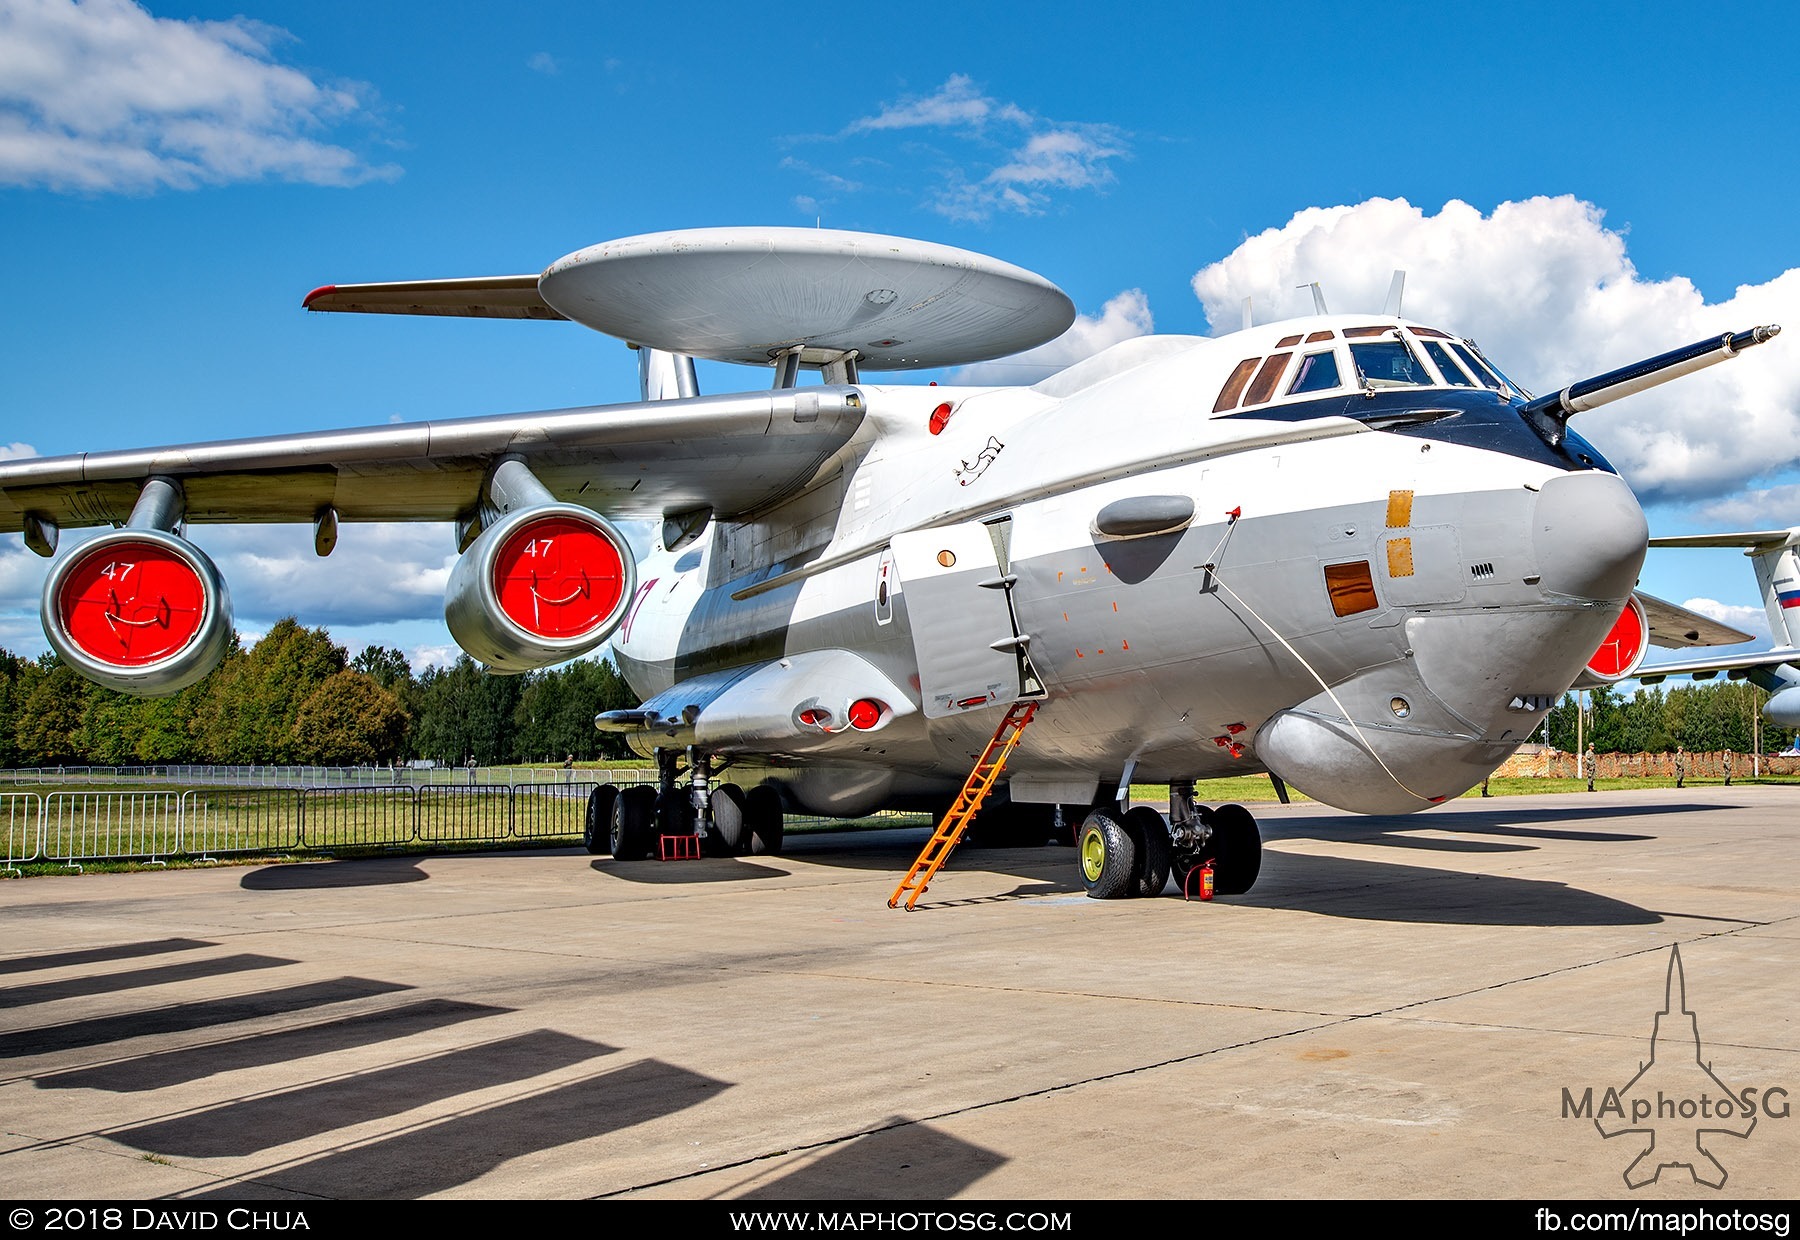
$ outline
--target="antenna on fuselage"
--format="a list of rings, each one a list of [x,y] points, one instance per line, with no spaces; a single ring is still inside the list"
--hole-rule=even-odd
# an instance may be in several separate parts
[[[1322,316],[1330,314],[1320,285],[1317,281],[1296,287],[1310,288],[1312,297],[1315,313]]]
[[[1405,278],[1405,271],[1397,268],[1394,272],[1387,299],[1382,312],[1384,316],[1400,317]]]

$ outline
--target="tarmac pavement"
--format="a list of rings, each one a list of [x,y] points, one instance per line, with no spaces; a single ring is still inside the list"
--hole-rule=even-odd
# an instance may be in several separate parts
[[[886,905],[929,830],[790,836],[784,856],[622,864],[575,849],[379,859],[4,881],[0,894],[0,1194],[15,1200],[649,1199],[841,1202],[1467,1198],[1733,1202],[1800,1198],[1800,807],[1800,787],[1715,787],[1460,800],[1408,818],[1366,819],[1307,804],[1255,807],[1266,841],[1261,881],[1240,898],[1088,900],[1070,848],[958,849],[911,913]],[[1755,1119],[1715,1114],[1726,1091],[1754,1103]],[[1673,946],[1686,987],[1665,1015]],[[1669,1112],[1629,1121],[1634,1098]]]

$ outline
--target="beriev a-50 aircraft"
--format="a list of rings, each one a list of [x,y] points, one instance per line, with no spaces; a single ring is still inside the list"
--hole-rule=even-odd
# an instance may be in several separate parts
[[[1497,768],[1578,678],[1625,679],[1647,644],[1709,641],[1705,618],[1633,594],[1648,531],[1629,485],[1568,423],[1574,414],[1734,356],[1776,334],[1773,325],[1728,333],[1532,398],[1460,334],[1400,317],[1397,290],[1382,314],[1319,314],[1211,337],[1153,336],[1124,341],[1026,388],[870,384],[864,372],[950,367],[1011,354],[1056,338],[1075,318],[1070,298],[1043,277],[991,258],[918,240],[829,230],[725,227],[631,237],[570,253],[537,275],[323,287],[306,298],[311,310],[571,319],[637,347],[642,402],[18,461],[0,464],[0,525],[49,557],[62,527],[115,525],[55,560],[41,598],[45,631],[60,656],[97,683],[136,693],[171,692],[204,676],[225,652],[232,624],[226,584],[187,530],[204,522],[312,522],[317,553],[330,553],[343,521],[453,520],[462,552],[447,589],[446,620],[461,648],[497,672],[519,672],[571,659],[606,642],[642,706],[598,718],[659,763],[659,788],[599,789],[590,806],[590,849],[647,858],[661,834],[695,835],[713,853],[779,850],[784,811],[837,815],[988,800],[987,815],[1042,840],[1058,823],[1073,827],[1083,883],[1094,897],[1153,894],[1209,865],[1219,893],[1247,891],[1261,866],[1258,828],[1242,806],[1199,804],[1196,782],[1253,771],[1352,812],[1404,814],[1457,796]],[[773,368],[773,386],[744,394],[699,395],[694,358]],[[658,547],[637,564],[614,521],[659,522]],[[1171,812],[1126,805],[1131,784],[1168,784]]]

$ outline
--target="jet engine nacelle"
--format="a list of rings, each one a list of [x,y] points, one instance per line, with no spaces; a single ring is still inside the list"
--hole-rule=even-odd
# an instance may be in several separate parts
[[[569,504],[548,504],[514,511],[494,523],[474,541],[453,568],[446,594],[445,618],[460,648],[498,673],[519,673],[571,659],[596,647],[620,624],[635,586],[634,561],[626,540],[611,523],[590,510]]]
[[[179,536],[157,530],[129,527],[106,533],[78,547],[50,569],[39,608],[46,636],[58,655],[81,675],[108,688],[145,697],[171,694],[198,682],[219,664],[228,648],[234,629],[228,590],[217,568],[202,550]]]
[[[1782,690],[1774,694],[1765,705],[1763,712],[1765,718],[1780,727],[1800,727],[1800,686],[1793,686]]]
[[[1650,626],[1644,607],[1634,593],[1628,599],[1619,617],[1571,688],[1580,689],[1615,683],[1630,678],[1639,668],[1650,645]]]

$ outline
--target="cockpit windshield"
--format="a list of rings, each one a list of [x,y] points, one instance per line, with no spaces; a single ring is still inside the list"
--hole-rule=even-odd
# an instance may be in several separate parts
[[[1364,385],[1372,387],[1423,386],[1433,385],[1435,381],[1418,358],[1403,340],[1392,339],[1379,341],[1351,343],[1350,350],[1360,379]]]

